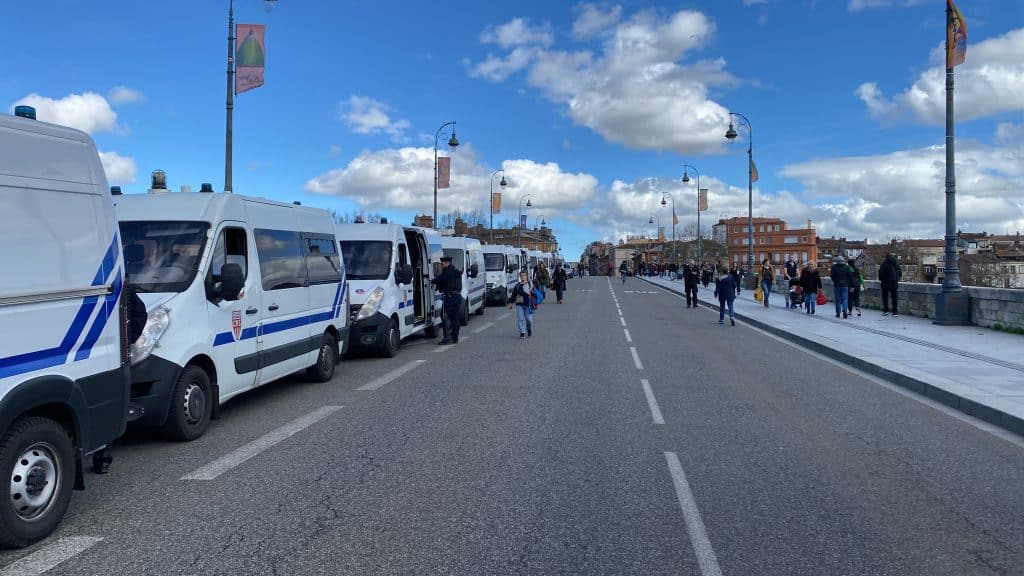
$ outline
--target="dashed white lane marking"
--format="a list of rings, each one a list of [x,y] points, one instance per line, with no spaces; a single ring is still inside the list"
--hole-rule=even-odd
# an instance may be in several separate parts
[[[357,388],[357,390],[364,391],[373,391],[378,389],[391,382],[426,362],[426,360],[414,360],[398,368],[394,369],[375,379]]]
[[[625,322],[624,318],[620,317],[620,321],[623,327],[626,327],[627,325],[626,320]]]
[[[44,573],[86,550],[103,540],[99,537],[65,537],[36,551],[29,555],[24,557],[0,570],[0,576],[37,576]]]
[[[631,354],[635,365],[638,370],[643,370],[643,366],[638,355],[636,347],[630,347]]]
[[[181,480],[213,480],[222,474],[243,463],[271,447],[321,420],[341,409],[343,406],[324,406],[304,416],[298,418],[272,431],[181,478]]]
[[[664,421],[663,417],[649,382],[647,379],[642,379],[641,382],[645,396],[647,400],[654,424],[663,425]]]
[[[623,316],[621,309],[617,309],[618,314],[620,317]]]
[[[472,330],[470,331],[474,334],[479,333],[491,327],[496,323],[494,322],[490,322]]]
[[[702,576],[723,576],[695,500],[677,455],[673,452],[665,452],[666,461],[675,487],[678,500],[683,513],[688,534],[700,567]]]
[[[624,333],[626,341],[629,343],[633,341],[631,337],[631,335],[628,329],[624,329]]]

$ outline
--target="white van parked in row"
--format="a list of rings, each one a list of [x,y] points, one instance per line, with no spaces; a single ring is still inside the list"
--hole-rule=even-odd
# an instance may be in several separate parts
[[[173,437],[189,441],[202,435],[222,404],[238,394],[304,369],[314,381],[329,381],[348,342],[345,274],[336,246],[332,216],[325,210],[225,193],[214,193],[206,183],[200,193],[167,193],[157,171],[151,193],[120,196],[115,199],[129,280],[147,307],[149,318],[143,335],[132,348],[132,415],[142,424],[164,427]]]
[[[518,280],[518,271],[520,267],[520,253],[518,249],[504,245],[486,245],[482,247],[485,264],[486,286],[486,302],[501,305],[507,304],[511,295],[513,287]]]
[[[350,283],[351,301],[351,315],[350,336],[352,349],[373,350],[386,357],[394,357],[400,346],[400,341],[418,333],[434,338],[441,323],[442,298],[430,282],[440,273],[441,239],[436,231],[424,228],[384,223],[378,224],[355,223],[336,225],[335,229]]]
[[[35,121],[34,109],[18,106],[15,113],[24,118],[0,115],[0,269],[0,477],[0,547],[23,547],[46,536],[57,526],[69,505],[72,489],[83,489],[85,458],[119,437],[125,430],[129,381],[123,267],[115,213],[100,160],[92,139],[84,132]]]
[[[470,314],[483,315],[485,310],[485,298],[486,280],[483,274],[485,263],[481,244],[478,240],[466,237],[442,236],[441,241],[444,255],[452,258],[452,265],[462,272],[462,292],[463,308],[460,325],[466,325]]]

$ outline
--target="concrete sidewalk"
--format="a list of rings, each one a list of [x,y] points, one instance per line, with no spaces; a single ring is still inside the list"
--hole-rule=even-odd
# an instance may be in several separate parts
[[[855,314],[848,319],[836,318],[833,302],[817,307],[816,315],[808,315],[802,310],[786,310],[784,295],[776,293],[771,294],[769,309],[753,300],[753,291],[744,290],[734,303],[737,319],[775,334],[936,400],[970,415],[1024,436],[1024,337],[975,326],[960,327],[938,326],[927,319],[903,315],[896,317],[882,315],[881,311],[862,309],[862,317]],[[679,294],[683,294],[683,282],[666,279],[643,277],[646,281]],[[697,296],[703,305],[718,310],[718,301],[713,296],[714,284],[700,288]]]

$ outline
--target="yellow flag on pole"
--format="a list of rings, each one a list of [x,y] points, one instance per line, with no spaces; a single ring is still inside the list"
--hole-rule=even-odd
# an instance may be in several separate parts
[[[952,0],[947,0],[946,61],[946,68],[950,69],[965,62],[966,55],[967,35],[967,29],[966,22],[961,13]]]

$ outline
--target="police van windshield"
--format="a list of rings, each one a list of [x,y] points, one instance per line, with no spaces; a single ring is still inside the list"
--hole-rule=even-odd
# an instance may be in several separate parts
[[[390,274],[392,242],[387,241],[340,241],[341,248],[348,280],[377,280],[386,279]]]
[[[484,254],[485,264],[485,271],[505,271],[505,259],[503,254],[486,253]]]
[[[464,259],[464,252],[460,249],[446,248],[448,249],[443,249],[444,256],[448,256],[452,258],[452,266],[460,270],[465,270]]]
[[[125,269],[128,281],[137,292],[182,292],[190,286],[195,276],[206,239],[209,224],[201,222],[165,221],[126,221],[118,223],[124,250]]]

